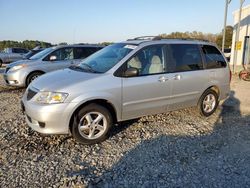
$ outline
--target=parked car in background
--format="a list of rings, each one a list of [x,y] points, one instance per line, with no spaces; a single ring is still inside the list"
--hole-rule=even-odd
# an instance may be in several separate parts
[[[35,79],[41,75],[51,71],[54,71],[59,69],[63,69],[69,67],[73,65],[77,65],[83,59],[94,53],[102,48],[102,46],[96,45],[66,45],[64,46],[57,46],[48,48],[34,55],[26,60],[22,60],[12,63],[7,66],[3,75],[5,81],[7,85],[13,86],[17,86],[22,87],[27,86]]]
[[[22,99],[22,106],[26,116],[26,121],[29,126],[36,131],[46,134],[67,134],[71,132],[74,138],[78,141],[84,144],[92,144],[100,142],[106,139],[111,128],[114,123],[136,118],[146,115],[161,113],[165,112],[193,106],[197,106],[199,112],[204,116],[209,116],[214,113],[220,101],[228,96],[230,91],[230,69],[224,57],[215,45],[207,42],[186,40],[155,40],[135,40],[118,43],[109,46],[92,55],[78,65],[42,76],[30,84],[25,93]]]
[[[4,50],[4,51],[0,53],[0,66],[1,68],[2,64],[4,64],[12,62],[23,59],[23,55],[29,52],[29,50],[22,48],[7,48],[5,49]]]
[[[231,53],[231,49],[229,48],[225,49],[224,50],[224,56],[228,59],[226,60],[230,61]]]

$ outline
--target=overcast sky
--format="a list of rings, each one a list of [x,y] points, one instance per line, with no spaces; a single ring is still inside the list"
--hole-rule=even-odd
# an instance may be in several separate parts
[[[87,42],[92,43],[108,41],[121,41],[139,36],[148,35],[155,35],[177,31],[185,32],[186,31],[201,31],[207,33],[217,33],[221,32],[223,25],[225,0],[39,0],[0,0],[0,40],[40,40],[55,43],[63,42],[72,43]],[[229,6],[228,19],[228,25],[233,24],[233,19],[232,12],[239,8],[239,4],[240,0],[233,0]],[[250,0],[246,0],[244,4],[245,6],[250,4]]]

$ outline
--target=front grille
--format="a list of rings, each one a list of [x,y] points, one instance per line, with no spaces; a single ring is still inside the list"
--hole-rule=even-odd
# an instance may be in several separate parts
[[[37,93],[37,92],[30,89],[28,89],[27,96],[27,100],[31,100]]]
[[[7,67],[5,70],[5,73],[7,73],[10,68],[11,67]]]

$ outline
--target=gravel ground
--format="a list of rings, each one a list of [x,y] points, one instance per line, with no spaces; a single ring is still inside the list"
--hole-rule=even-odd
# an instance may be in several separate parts
[[[0,187],[109,187],[250,187],[250,113],[241,110],[240,106],[244,104],[233,95],[239,94],[237,86],[238,80],[234,78],[232,86],[237,89],[225,103],[219,108],[215,114],[208,118],[202,118],[196,115],[194,109],[188,109],[152,116],[147,116],[134,121],[127,122],[113,128],[110,138],[103,143],[90,146],[79,145],[69,136],[45,136],[32,131],[27,126],[19,108],[20,98],[24,90],[4,86],[2,78],[0,80]]]

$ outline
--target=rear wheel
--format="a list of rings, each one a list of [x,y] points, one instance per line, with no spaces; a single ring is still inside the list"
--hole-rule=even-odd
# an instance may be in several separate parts
[[[81,109],[75,116],[72,128],[72,134],[75,139],[79,142],[83,144],[93,144],[98,143],[106,139],[107,138],[111,127],[112,127],[113,121],[112,117],[109,111],[105,108],[104,107],[97,104],[89,104]]]
[[[44,73],[38,72],[33,72],[35,73],[31,73],[27,78],[26,85],[27,86],[33,81],[43,74]]]
[[[210,89],[209,89],[205,91],[201,97],[198,104],[198,109],[201,115],[207,117],[213,114],[217,108],[219,102],[218,99],[218,95],[214,90]]]

